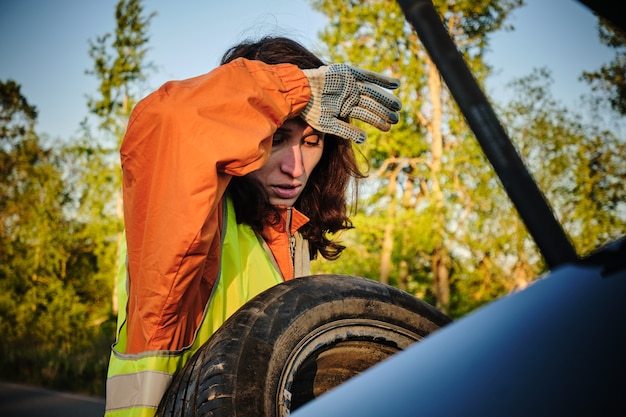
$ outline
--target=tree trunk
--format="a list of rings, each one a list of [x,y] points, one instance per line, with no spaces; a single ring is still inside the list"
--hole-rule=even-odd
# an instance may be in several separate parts
[[[396,207],[397,202],[396,193],[398,175],[402,168],[402,164],[398,164],[393,170],[390,176],[387,194],[390,200],[388,208],[387,222],[385,226],[384,234],[381,251],[380,272],[380,282],[387,284],[389,283],[389,278],[392,267],[392,257],[394,245],[395,220],[397,208]]]
[[[431,154],[432,160],[430,166],[432,204],[435,208],[438,229],[441,240],[434,252],[432,265],[437,299],[436,305],[444,312],[448,312],[450,303],[449,266],[450,260],[445,243],[446,238],[444,207],[443,194],[440,187],[439,178],[441,174],[441,165],[443,150],[442,115],[442,85],[440,75],[434,63],[428,58],[428,83],[432,113],[429,128],[431,139]]]
[[[446,314],[449,312],[450,304],[450,292],[449,275],[450,271],[449,269],[450,259],[446,248],[440,245],[434,252],[432,258],[433,271],[435,279],[436,299],[437,299],[436,306],[437,308]]]

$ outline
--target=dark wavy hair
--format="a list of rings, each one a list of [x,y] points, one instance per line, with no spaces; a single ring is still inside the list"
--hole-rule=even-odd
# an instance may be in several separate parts
[[[323,153],[320,161],[313,171],[304,189],[294,206],[311,220],[299,230],[309,242],[310,256],[313,260],[319,252],[325,259],[336,259],[346,247],[331,239],[327,236],[353,227],[347,212],[347,189],[351,179],[357,181],[365,177],[358,167],[351,142],[336,136],[327,134],[324,143]],[[225,64],[239,58],[262,61],[269,64],[291,63],[302,69],[317,68],[326,64],[299,43],[285,37],[264,37],[257,41],[245,41],[229,49],[222,58],[221,64]],[[258,234],[262,232],[264,224],[277,224],[280,220],[280,214],[277,208],[270,204],[268,195],[258,182],[248,176],[233,178],[227,188],[233,200],[238,222],[250,225]],[[358,187],[354,186],[355,194]]]

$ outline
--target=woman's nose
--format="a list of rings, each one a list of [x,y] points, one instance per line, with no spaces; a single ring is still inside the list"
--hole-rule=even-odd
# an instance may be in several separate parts
[[[284,173],[288,174],[293,177],[296,178],[302,175],[304,171],[302,150],[300,144],[286,148],[281,163],[281,169]]]

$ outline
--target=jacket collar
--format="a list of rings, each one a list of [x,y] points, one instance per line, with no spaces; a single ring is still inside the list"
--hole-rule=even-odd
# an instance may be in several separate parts
[[[305,224],[309,222],[309,218],[295,208],[291,207],[280,207],[281,222],[277,225],[265,226],[263,234],[268,241],[272,241],[283,235],[288,231],[287,235],[292,236]]]

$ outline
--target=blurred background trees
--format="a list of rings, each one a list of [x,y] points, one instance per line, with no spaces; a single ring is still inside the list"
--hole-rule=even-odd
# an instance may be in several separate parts
[[[3,174],[0,210],[0,330],[5,336],[0,342],[0,373],[5,377],[59,388],[103,395],[110,348],[114,339],[117,311],[114,286],[118,268],[117,254],[123,231],[120,188],[119,147],[130,111],[139,98],[141,85],[150,66],[145,60],[149,23],[154,14],[144,15],[140,0],[120,0],[115,11],[117,26],[113,35],[107,34],[90,43],[89,55],[93,60],[93,69],[87,72],[99,79],[99,88],[88,100],[87,107],[98,123],[95,129],[84,120],[81,138],[47,147],[35,132],[37,112],[21,94],[20,85],[14,81],[0,82],[1,103],[0,114],[0,170]]]
[[[35,133],[37,110],[23,95],[18,81],[0,79],[0,332],[0,374],[4,377],[59,388],[103,395],[110,345],[113,341],[117,308],[113,288],[118,266],[117,254],[123,231],[120,190],[119,145],[132,107],[146,93],[144,83],[152,65],[146,61],[150,22],[155,13],[145,13],[140,0],[120,0],[114,12],[117,24],[113,32],[90,42],[91,73],[100,83],[86,104],[97,125],[84,121],[80,138],[52,144]],[[457,318],[492,300],[527,285],[547,269],[542,258],[430,60],[394,0],[341,1],[311,0],[312,7],[328,16],[329,24],[320,35],[323,55],[329,62],[346,62],[401,78],[402,119],[389,135],[371,129],[366,144],[357,148],[371,175],[359,188],[358,210],[352,220],[356,228],[340,236],[348,248],[337,262],[315,261],[314,272],[357,275],[392,284],[429,302]],[[626,160],[624,140],[601,123],[608,111],[591,96],[583,118],[551,96],[552,73],[542,68],[510,84],[515,93],[510,103],[496,103],[496,111],[581,256],[623,234],[626,229]],[[506,16],[523,4],[522,0],[434,2],[451,34],[481,84],[492,71],[483,58],[493,32],[509,29]],[[582,75],[599,94],[609,94],[613,111],[623,114],[624,35],[600,21],[600,37],[616,49],[616,61]]]
[[[356,229],[345,236],[349,248],[338,262],[318,264],[316,272],[341,272],[364,276],[393,284],[422,298],[454,317],[458,317],[510,291],[522,288],[546,270],[544,262],[432,63],[395,2],[390,0],[371,0],[364,2],[347,2],[336,0],[312,0],[313,6],[328,17],[331,24],[320,34],[329,62],[351,62],[401,78],[402,122],[388,135],[369,129],[369,139],[362,149],[364,158],[370,169],[370,177],[361,190],[358,214],[353,218]],[[581,124],[581,117],[556,104],[550,93],[550,73],[544,68],[510,86],[515,93],[514,99],[497,110],[504,125],[574,243],[580,255],[584,255],[601,244],[625,232],[624,202],[625,157],[623,143],[612,134],[595,126]],[[491,32],[510,29],[505,23],[508,14],[524,3],[520,0],[453,2],[434,0],[445,25],[478,81],[482,83],[492,70],[484,60]]]
[[[0,370],[2,375],[17,375],[23,380],[39,383],[52,380],[56,386],[68,389],[83,388],[85,376],[93,385],[87,389],[97,392],[102,390],[103,382],[100,378],[110,334],[102,332],[101,324],[109,318],[110,284],[103,278],[108,275],[109,261],[102,254],[100,241],[106,237],[97,233],[92,224],[109,220],[93,216],[79,217],[80,190],[93,185],[82,182],[87,179],[73,175],[74,149],[63,146],[47,147],[34,131],[37,115],[36,109],[22,96],[19,85],[13,81],[0,82],[1,103],[0,114],[0,167],[3,177],[0,187],[0,330],[3,335],[0,345]]]

